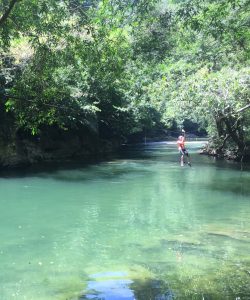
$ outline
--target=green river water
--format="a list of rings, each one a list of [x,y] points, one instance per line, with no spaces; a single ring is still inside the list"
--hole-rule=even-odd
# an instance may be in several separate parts
[[[102,300],[121,300],[222,299],[250,299],[250,173],[249,166],[241,173],[239,164],[215,159],[197,154],[197,150],[202,143],[187,143],[192,157],[192,167],[186,166],[180,167],[175,143],[155,143],[144,146],[126,147],[118,157],[106,161],[92,164],[77,163],[23,171],[2,172],[0,178],[0,300],[18,299],[37,300],[95,299]]]

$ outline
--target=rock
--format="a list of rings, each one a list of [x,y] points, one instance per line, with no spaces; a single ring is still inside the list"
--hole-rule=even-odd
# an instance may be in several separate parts
[[[83,159],[94,157],[98,158],[117,149],[120,145],[120,141],[114,139],[109,141],[100,139],[96,133],[91,132],[84,128],[77,130],[63,130],[56,127],[49,127],[42,130],[39,136],[32,136],[26,132],[19,131],[14,135],[6,139],[0,137],[0,168],[10,168],[24,166],[41,162],[50,162],[54,161],[58,162],[66,160]]]

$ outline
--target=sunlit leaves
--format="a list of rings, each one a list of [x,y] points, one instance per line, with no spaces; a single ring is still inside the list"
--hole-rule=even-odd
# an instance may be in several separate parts
[[[0,47],[4,44],[6,50],[9,46],[16,49],[29,49],[29,55],[20,55],[13,63],[16,72],[5,72],[5,80],[8,79],[8,91],[10,95],[4,100],[7,110],[12,112],[15,116],[18,126],[25,127],[35,132],[44,124],[55,124],[65,129],[83,124],[91,127],[93,123],[99,125],[100,132],[110,136],[118,136],[164,124],[168,126],[174,119],[179,125],[187,118],[201,124],[213,124],[215,118],[220,114],[234,113],[248,102],[248,65],[249,21],[246,0],[215,0],[159,1],[149,0],[145,1],[117,0],[108,1],[52,0],[23,0],[17,2],[7,20],[1,28]],[[27,48],[17,47],[18,42],[26,44]],[[2,90],[6,91],[6,83]]]

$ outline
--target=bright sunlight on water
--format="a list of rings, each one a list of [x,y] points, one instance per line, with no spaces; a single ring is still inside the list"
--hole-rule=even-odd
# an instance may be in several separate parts
[[[46,169],[1,173],[0,184],[1,191],[0,198],[1,211],[0,226],[1,243],[0,248],[0,300],[23,299],[32,300],[91,299],[114,300],[218,299],[250,299],[250,169],[241,172],[238,163],[218,161],[210,157],[201,156],[196,153],[201,143],[186,143],[191,152],[192,166],[180,167],[175,143],[154,143],[143,146],[126,147],[119,157],[109,161],[88,165],[81,163]]]

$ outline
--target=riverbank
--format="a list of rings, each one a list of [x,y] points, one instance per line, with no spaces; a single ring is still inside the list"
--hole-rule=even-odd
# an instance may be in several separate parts
[[[63,130],[55,126],[50,126],[42,127],[38,135],[31,135],[28,131],[14,129],[13,124],[7,117],[5,122],[9,121],[9,126],[1,127],[0,134],[0,169],[13,168],[24,168],[31,165],[45,163],[62,163],[66,161],[82,160],[91,161],[101,159],[113,153],[117,153],[123,144],[136,144],[141,143],[146,144],[151,142],[172,141],[176,141],[178,133],[173,134],[167,131],[163,132],[163,130],[155,131],[150,134],[146,135],[142,132],[125,137],[117,136],[101,136],[97,127],[90,129],[82,126],[76,129]],[[187,141],[202,141],[206,138],[191,134],[187,134]]]
[[[164,142],[171,142],[175,143],[177,137],[170,134],[163,134],[144,136],[143,133],[131,136],[126,139],[116,138],[104,139],[99,137],[97,131],[91,131],[84,128],[72,130],[63,130],[56,127],[47,127],[42,130],[39,135],[34,136],[22,131],[18,131],[11,135],[9,134],[7,138],[2,135],[0,137],[0,169],[6,169],[25,168],[32,165],[41,164],[58,164],[73,161],[95,161],[104,159],[110,155],[117,153],[122,145],[129,144],[131,145]],[[250,161],[250,153],[246,152],[243,158],[238,156],[236,150],[226,150],[217,152],[215,148],[211,146],[207,137],[202,137],[192,134],[187,134],[187,142],[195,141],[204,143],[199,153],[203,155],[206,155],[228,160],[243,161]]]
[[[237,161],[245,162],[249,162],[250,160],[250,151],[249,147],[246,147],[244,153],[239,153],[236,148],[232,148],[226,149],[228,148],[218,150],[208,142],[200,151],[199,153],[202,155],[205,155],[223,159]]]
[[[116,151],[122,143],[118,138],[106,139],[99,137],[98,133],[89,131],[84,128],[72,130],[64,130],[54,127],[43,129],[39,135],[33,136],[23,131],[19,131],[7,137],[0,136],[0,169],[13,168],[20,168],[35,164],[59,162],[79,160],[79,159],[88,160],[99,159],[107,155]]]

